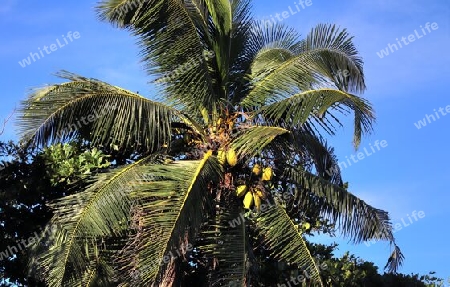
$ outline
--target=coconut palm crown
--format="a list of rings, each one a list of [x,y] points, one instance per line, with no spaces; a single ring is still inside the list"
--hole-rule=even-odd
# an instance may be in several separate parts
[[[309,272],[311,284],[321,286],[320,270],[305,242],[302,226],[305,210],[313,210],[334,224],[341,235],[356,243],[371,240],[385,240],[391,243],[392,252],[385,268],[395,273],[404,258],[395,242],[388,213],[369,205],[351,193],[343,182],[337,160],[324,138],[335,133],[344,116],[353,115],[355,149],[359,146],[362,136],[372,131],[374,112],[369,102],[359,96],[365,89],[363,63],[348,32],[333,25],[317,25],[303,40],[295,30],[280,24],[266,25],[252,19],[250,0],[109,0],[98,3],[98,12],[101,19],[128,30],[138,38],[146,70],[160,93],[161,101],[155,101],[138,94],[101,81],[65,72],[59,74],[66,82],[35,90],[23,104],[19,121],[22,137],[41,146],[78,139],[117,154],[126,154],[135,160],[94,176],[88,188],[51,203],[55,214],[42,238],[34,247],[36,255],[30,266],[52,286],[180,286],[183,279],[182,266],[190,260],[192,253],[201,253],[208,265],[210,286],[257,286],[255,251],[261,248],[270,251],[271,257]],[[240,223],[233,227],[229,223],[240,218]]]

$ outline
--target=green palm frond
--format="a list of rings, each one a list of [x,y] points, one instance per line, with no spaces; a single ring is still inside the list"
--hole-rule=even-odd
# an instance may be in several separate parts
[[[145,152],[158,150],[164,145],[170,144],[171,136],[171,123],[176,120],[184,120],[188,125],[193,122],[173,108],[147,99],[137,94],[93,79],[89,79],[62,72],[61,77],[69,78],[71,82],[56,85],[41,89],[31,95],[22,105],[21,115],[19,119],[22,137],[27,140],[32,140],[41,146],[67,140],[80,136],[96,145],[110,146],[115,144],[119,149],[133,147],[137,150]]]
[[[117,237],[103,238],[98,241],[98,245],[94,247],[93,253],[94,257],[89,266],[87,266],[86,270],[80,278],[78,274],[69,274],[68,279],[64,281],[64,287],[77,287],[81,286],[85,287],[96,286],[101,287],[116,286],[121,283],[120,275],[116,271],[114,264],[115,254],[122,249],[126,241],[126,237],[124,236]]]
[[[230,64],[231,37],[233,21],[232,10],[232,6],[229,0],[204,0],[211,15],[211,21],[214,26],[214,30],[215,36],[212,45],[221,79],[221,85],[224,89],[225,87],[224,83],[227,83],[229,74]],[[226,91],[222,91],[224,92],[222,99],[226,99]]]
[[[264,150],[264,157],[271,159],[276,163],[276,169],[281,170],[294,166],[300,166],[307,171],[317,175],[326,180],[339,186],[343,186],[343,181],[341,175],[341,171],[338,163],[338,159],[334,153],[334,148],[328,145],[326,140],[313,132],[308,128],[298,129],[290,130],[288,134],[276,137]]]
[[[310,126],[319,125],[327,131],[333,132],[334,127],[333,122],[340,123],[335,114],[336,112],[341,113],[344,108],[354,112],[354,143],[355,147],[359,146],[363,134],[371,132],[374,119],[374,113],[370,104],[364,99],[359,97],[339,90],[329,89],[317,89],[315,90],[309,90],[295,95],[286,99],[263,107],[259,112],[264,115],[266,120],[273,124],[291,127],[299,127],[308,122]]]
[[[146,286],[155,282],[159,282],[172,265],[174,259],[184,255],[178,256],[181,247],[191,241],[198,230],[210,206],[210,185],[218,181],[221,175],[221,167],[216,158],[211,156],[209,151],[201,161],[181,161],[166,165],[150,165],[145,168],[145,173],[149,175],[147,179],[136,182],[133,189],[132,197],[138,199],[141,203],[135,213],[136,229],[135,235],[131,237],[127,246],[122,253],[122,270],[130,275],[134,270],[138,271],[140,283]]]
[[[111,279],[115,277],[115,272],[112,266],[100,258],[99,262],[94,262],[85,273],[81,280],[82,282],[81,286],[86,287],[96,286],[97,287],[107,287],[113,285],[115,282]],[[71,287],[80,287],[80,282],[79,278],[73,278],[73,280],[66,282],[64,286]]]
[[[294,28],[290,28],[285,25],[278,23],[269,27],[265,23],[259,22],[254,22],[251,31],[252,33],[249,37],[247,49],[247,52],[253,55],[253,60],[256,61],[259,59],[266,59],[264,58],[260,58],[260,56],[270,49],[277,49],[289,52],[290,53],[296,53],[296,47],[299,42],[300,36]]]
[[[230,50],[230,62],[231,64],[229,76],[229,91],[228,100],[230,100],[233,105],[239,103],[239,97],[247,92],[244,91],[248,88],[248,83],[246,79],[246,75],[252,61],[252,57],[246,50],[253,22],[252,21],[250,9],[251,5],[251,0],[235,0],[230,1],[232,6],[233,23],[232,32],[232,44]]]
[[[45,236],[41,242],[35,246],[38,260],[34,264],[47,275],[45,279],[50,286],[60,286],[72,276],[81,278],[98,254],[97,239],[112,236],[119,236],[130,227],[128,221],[132,202],[129,196],[129,191],[132,187],[136,177],[136,173],[144,163],[155,162],[159,161],[154,155],[141,160],[124,168],[116,170],[97,176],[94,183],[85,191],[64,197],[51,204],[54,211],[54,215],[50,223],[49,232],[44,232]]]
[[[267,246],[271,249],[275,258],[280,260],[284,260],[292,264],[297,264],[301,271],[305,271],[312,282],[318,286],[323,286],[320,276],[320,272],[318,267],[307,246],[298,226],[298,223],[293,222],[283,207],[277,203],[276,204],[263,211],[259,217],[257,218],[256,225],[258,232]]]
[[[334,148],[330,147],[327,142],[320,138],[312,134],[305,132],[295,131],[293,134],[294,142],[300,150],[306,151],[307,154],[310,160],[313,162],[315,171],[318,176],[332,183],[337,185],[342,186],[343,183],[341,175],[341,171],[339,165],[338,160],[334,152]]]
[[[339,186],[343,184],[341,173],[337,158],[334,153],[334,148],[330,147],[325,140],[312,133],[307,130],[296,130],[291,132],[292,136],[287,139],[285,145],[281,145],[284,151],[291,150],[300,157],[303,156],[305,164],[304,165],[305,170],[309,171],[330,182]],[[309,165],[305,163],[312,163]]]
[[[309,90],[313,87],[334,87],[346,91],[362,92],[365,88],[362,66],[362,62],[353,44],[352,39],[345,30],[341,31],[333,25],[320,25],[311,31],[306,40],[294,42],[290,41],[288,46],[279,44],[274,40],[274,44],[268,43],[260,48],[252,66],[253,90],[242,100],[242,105],[248,107],[263,105],[287,98],[294,94]],[[280,26],[266,28],[274,34],[278,30],[283,31]]]
[[[244,216],[244,211],[242,207],[234,205],[228,208],[222,208],[217,216],[211,219],[207,227],[208,229],[202,232],[203,239],[200,248],[210,258],[218,259],[216,269],[210,275],[210,286],[244,286],[246,280],[248,259],[247,254],[247,241],[246,220]]]
[[[256,106],[262,106],[271,102],[286,98],[303,90],[307,90],[311,88],[312,84],[316,83],[316,78],[313,73],[316,69],[307,63],[309,57],[296,54],[295,46],[298,41],[297,34],[291,29],[279,24],[269,27],[263,27],[262,24],[254,29],[255,34],[251,49],[249,53],[253,55],[251,66],[249,68],[248,75],[251,85],[249,92],[245,96],[241,97],[240,105],[249,108]]]
[[[338,225],[337,227],[342,235],[349,238],[355,243],[366,241],[373,239],[378,240],[387,240],[396,247],[395,252],[396,260],[390,260],[390,270],[396,270],[401,265],[403,257],[400,251],[396,246],[391,223],[387,212],[373,207],[349,192],[344,188],[329,182],[308,172],[292,168],[285,170],[285,178],[296,186],[294,197],[295,203],[301,209],[305,209],[318,208],[323,216]]]
[[[310,59],[317,70],[321,75],[331,80],[339,89],[350,92],[358,93],[362,93],[366,88],[364,80],[363,67],[363,62],[353,42],[353,37],[349,35],[346,29],[342,29],[330,24],[319,24],[308,34],[306,39],[299,44],[299,53],[303,55],[311,55]]]
[[[278,23],[268,28],[264,23],[257,23],[252,26],[252,33],[249,43],[249,51],[251,51],[253,57],[250,67],[251,78],[254,79],[262,78],[277,68],[286,61],[296,56],[297,54],[296,46],[299,40],[299,36],[295,30]]]
[[[157,82],[163,84],[165,92],[164,97],[173,104],[178,105],[192,115],[199,116],[198,105],[204,106],[210,111],[218,109],[225,96],[220,87],[222,83],[211,76],[217,73],[223,73],[218,65],[227,56],[218,54],[208,39],[209,32],[208,27],[204,27],[203,21],[210,22],[213,13],[209,10],[207,19],[199,20],[205,16],[203,6],[210,8],[202,1],[155,0],[137,1],[139,5],[132,5],[137,2],[133,0],[123,1],[108,0],[101,3],[98,8],[99,13],[101,18],[119,26],[129,28],[135,36],[139,37],[143,60],[146,64],[148,74],[155,77]],[[229,23],[229,11],[227,16],[212,6],[217,21],[222,20]],[[220,55],[222,59],[215,57]]]
[[[289,130],[280,127],[262,126],[253,126],[245,130],[234,139],[231,144],[231,147],[236,150],[237,154],[240,156],[246,156],[251,157],[255,156],[263,151],[273,140],[279,136],[290,133]]]
[[[222,35],[229,37],[231,32],[233,19],[232,13],[231,4],[229,0],[215,0],[217,1],[209,0],[202,0],[205,2],[208,9],[211,15],[212,22],[217,31]]]
[[[251,70],[252,74],[252,78],[262,77],[280,66],[284,61],[291,59],[296,56],[293,52],[286,48],[276,47],[268,47],[270,48],[265,48],[260,51],[252,64]]]

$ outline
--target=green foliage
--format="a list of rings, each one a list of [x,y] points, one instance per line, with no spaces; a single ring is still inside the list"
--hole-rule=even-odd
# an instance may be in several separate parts
[[[220,267],[207,276],[210,286],[219,286],[225,282],[229,282],[236,286],[243,286],[248,271],[245,265],[248,259],[246,250],[249,246],[249,242],[246,219],[242,216],[243,210],[242,206],[232,206],[229,208],[223,208],[217,217],[210,219],[208,226],[202,233],[202,240],[199,248],[205,255],[218,258],[218,263]],[[235,228],[230,229],[229,222],[237,218],[241,218],[241,224]]]
[[[107,161],[108,157],[96,148],[82,152],[77,144],[73,143],[66,143],[62,144],[56,144],[44,149],[43,158],[46,163],[46,172],[53,186],[59,183],[72,184],[91,175],[93,171],[106,168],[110,166],[110,162]]]
[[[23,143],[15,144],[11,142],[7,143],[0,142],[0,157],[4,159],[0,173],[0,234],[3,239],[0,245],[0,252],[7,253],[7,259],[4,254],[0,260],[0,273],[2,278],[8,278],[11,283],[22,284],[29,286],[42,286],[36,279],[29,276],[27,265],[31,255],[30,242],[34,242],[38,239],[53,215],[49,203],[73,193],[73,189],[83,189],[86,185],[87,171],[94,175],[109,165],[108,157],[98,150],[87,150],[78,143],[61,144],[41,150],[37,149],[31,145]]]
[[[320,273],[325,286],[340,286],[345,287],[350,286],[357,287],[361,286],[368,287],[408,287],[413,286],[420,287],[437,286],[441,279],[432,276],[433,272],[428,275],[420,276],[417,274],[404,275],[406,274],[394,274],[390,273],[378,274],[378,268],[372,262],[368,262],[346,251],[341,257],[337,258],[333,254],[338,245],[325,246],[320,244],[311,244],[310,247],[313,253],[318,257],[320,261],[326,264],[328,268]]]

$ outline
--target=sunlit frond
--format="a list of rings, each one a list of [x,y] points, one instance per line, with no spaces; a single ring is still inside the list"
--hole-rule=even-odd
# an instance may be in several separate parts
[[[320,276],[320,271],[306,244],[304,239],[299,229],[298,223],[293,222],[286,212],[286,211],[280,204],[274,204],[265,210],[257,219],[257,229],[259,234],[265,243],[272,251],[275,258],[280,260],[284,260],[292,264],[297,264],[300,272],[307,272],[310,279],[315,285],[313,286],[323,286]]]
[[[320,25],[311,31],[306,40],[290,41],[288,45],[280,46],[278,41],[269,42],[264,46],[259,45],[258,53],[252,65],[252,78],[253,88],[243,100],[241,104],[247,107],[258,106],[284,99],[312,88],[335,88],[345,91],[360,93],[364,91],[365,87],[362,69],[362,61],[357,52],[348,33],[344,30],[340,30],[332,25]],[[284,31],[280,25],[276,25],[265,28],[273,33]]]
[[[346,29],[341,29],[335,25],[329,24],[320,24],[311,30],[306,39],[299,44],[299,53],[303,55],[310,55],[311,64],[315,66],[318,72],[323,76],[331,80],[339,89],[350,92],[357,93],[362,93],[366,88],[364,79],[363,66],[363,62],[353,42],[353,38]]]
[[[141,52],[148,74],[156,78],[157,83],[161,84],[164,89],[163,98],[180,107],[193,116],[199,116],[198,104],[206,107],[209,111],[218,110],[225,96],[221,87],[222,83],[219,79],[212,77],[217,73],[225,73],[221,70],[229,59],[218,51],[220,42],[214,47],[208,29],[204,24],[214,20],[209,17],[216,17],[215,21],[223,21],[219,24],[231,25],[230,12],[219,10],[226,7],[211,4],[207,1],[150,0],[138,1],[131,0],[125,1],[116,1],[104,1],[97,7],[101,18],[121,27],[127,27],[136,36],[140,39]],[[219,26],[223,33],[230,28]],[[205,11],[204,7],[208,8],[209,12]]]
[[[70,78],[69,82],[40,89],[30,95],[27,100],[23,102],[19,122],[23,139],[32,141],[41,146],[80,137],[90,141],[95,145],[102,145],[108,147],[115,145],[117,149],[130,148],[145,152],[158,150],[164,145],[170,144],[171,136],[171,124],[173,120],[184,121],[189,125],[193,122],[173,108],[147,99],[135,93],[95,80],[62,72],[61,77]]]
[[[120,169],[99,175],[88,189],[79,193],[64,197],[51,204],[54,211],[54,215],[43,239],[35,248],[38,254],[37,267],[47,275],[45,279],[50,286],[59,286],[72,277],[82,277],[91,265],[94,258],[98,256],[97,247],[99,238],[111,236],[118,236],[124,233],[129,227],[129,215],[132,204],[129,194],[137,172],[144,163],[158,162],[157,157],[152,156]]]
[[[182,258],[188,251],[186,247],[198,230],[211,204],[210,199],[210,185],[215,183],[220,178],[221,170],[219,162],[209,151],[201,161],[181,161],[166,165],[150,165],[145,168],[146,179],[137,181],[133,188],[132,197],[142,202],[135,211],[134,219],[136,232],[130,239],[121,256],[122,272],[125,276],[131,277],[134,272],[138,272],[140,282],[146,286],[159,281],[171,267],[176,258]]]

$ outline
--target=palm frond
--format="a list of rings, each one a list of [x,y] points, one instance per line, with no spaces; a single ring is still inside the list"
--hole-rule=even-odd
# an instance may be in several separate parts
[[[262,78],[277,68],[286,61],[295,57],[297,54],[296,46],[299,40],[299,35],[295,30],[278,23],[273,26],[272,22],[269,26],[261,22],[256,22],[252,27],[252,35],[250,35],[249,48],[253,55],[252,61],[250,67],[251,78],[254,79]]]
[[[251,70],[252,74],[251,77],[254,78],[262,77],[280,66],[284,62],[295,57],[295,54],[287,48],[275,46],[276,47],[270,47],[262,49],[257,55],[252,64]]]
[[[104,238],[110,236],[118,236],[124,233],[129,227],[129,215],[132,203],[129,197],[129,191],[133,186],[137,172],[143,163],[156,162],[161,161],[152,155],[124,168],[116,170],[97,176],[94,183],[85,191],[61,198],[50,205],[54,211],[54,215],[47,230],[42,239],[34,248],[37,255],[37,262],[32,262],[31,266],[37,265],[37,269],[42,271],[49,286],[60,286],[72,277],[82,278],[89,269],[94,259],[98,257],[98,238]]]
[[[138,151],[146,152],[158,150],[164,145],[170,144],[171,136],[171,123],[176,120],[182,121],[198,130],[192,120],[184,116],[173,108],[147,99],[135,93],[93,79],[89,79],[65,72],[59,75],[70,80],[69,82],[40,89],[30,95],[28,99],[23,102],[19,122],[22,137],[26,140],[31,140],[42,146],[71,139],[78,136],[88,140],[94,145],[101,145],[109,147],[114,144],[119,149],[134,147]]]
[[[130,274],[136,270],[139,275],[139,283],[148,286],[156,282],[160,282],[164,275],[172,266],[176,258],[182,258],[186,252],[186,246],[197,232],[210,206],[210,185],[216,182],[221,176],[221,167],[216,158],[211,156],[209,151],[201,161],[180,161],[165,165],[153,165],[145,167],[145,173],[151,176],[134,184],[132,196],[141,202],[134,215],[136,232],[130,239],[121,256],[122,274]]]
[[[296,54],[296,46],[299,41],[297,33],[292,29],[287,28],[283,25],[278,24],[267,27],[260,24],[253,28],[254,35],[250,45],[248,53],[253,56],[251,65],[247,75],[250,79],[251,86],[249,92],[241,98],[240,104],[247,108],[251,108],[255,106],[262,106],[267,103],[286,98],[301,91],[310,89],[312,84],[316,83],[316,79],[314,75],[314,71],[303,56]]]
[[[308,122],[310,126],[314,126],[314,123],[319,124],[326,131],[332,131],[334,127],[333,122],[340,124],[335,114],[336,112],[341,113],[343,109],[348,109],[354,112],[354,137],[353,141],[356,148],[359,146],[363,134],[371,132],[374,119],[374,113],[370,104],[364,99],[359,97],[339,90],[331,89],[319,89],[315,90],[310,90],[297,94],[286,99],[263,107],[257,113],[264,115],[265,119],[271,123],[293,128],[300,127]]]
[[[279,136],[269,145],[264,150],[264,156],[268,159],[272,159],[278,170],[282,170],[294,166],[300,166],[306,171],[313,173],[330,182],[339,186],[343,186],[343,181],[341,176],[341,172],[338,160],[334,153],[334,148],[328,145],[326,140],[312,131],[305,124],[305,128],[291,130],[284,136]]]
[[[228,99],[234,104],[239,102],[237,99],[240,95],[245,94],[245,90],[247,85],[246,80],[246,74],[252,61],[251,56],[246,51],[249,41],[249,36],[251,33],[252,24],[253,24],[250,10],[251,4],[251,0],[231,0],[233,21],[230,55],[230,62],[231,64],[229,76],[229,92]]]
[[[155,78],[157,83],[163,84],[164,92],[163,97],[192,115],[199,116],[198,105],[204,106],[210,111],[218,109],[223,99],[224,95],[220,87],[221,83],[212,76],[219,72],[215,52],[212,46],[208,28],[204,26],[204,21],[209,24],[211,11],[205,16],[203,6],[207,7],[203,1],[155,0],[138,1],[138,5],[132,5],[137,2],[133,0],[124,1],[106,0],[99,5],[98,10],[101,18],[119,26],[129,28],[140,40],[142,59],[146,65],[147,73]],[[215,9],[217,19],[227,18]],[[130,8],[123,13],[125,7]]]
[[[331,24],[319,24],[308,34],[306,40],[299,42],[299,53],[302,55],[310,55],[311,64],[315,66],[318,72],[323,76],[329,79],[341,90],[356,93],[361,93],[365,90],[365,86],[363,68],[363,61],[353,43],[353,37],[349,35],[346,29],[342,29]]]
[[[214,28],[214,34],[212,46],[215,53],[215,57],[219,73],[220,73],[221,85],[224,89],[228,81],[230,66],[231,37],[233,23],[232,6],[229,0],[204,0],[211,15],[211,22]],[[226,92],[225,90],[222,98],[226,100]]]
[[[215,1],[209,0],[203,0],[206,4],[211,15],[212,22],[220,34],[229,36],[231,32],[233,19],[232,13],[231,4],[229,0],[219,0]]]
[[[316,139],[315,144],[317,145],[311,144],[309,149],[312,158],[314,162],[317,175],[321,177],[330,182],[339,186],[343,186],[344,183],[341,174],[341,170],[338,163],[338,160],[334,152],[334,148],[329,145],[325,142],[321,142]]]
[[[264,243],[271,249],[275,258],[281,260],[285,260],[292,264],[297,264],[300,270],[307,272],[310,279],[313,283],[319,286],[323,286],[320,276],[320,272],[315,261],[310,252],[300,231],[297,223],[293,222],[282,206],[277,203],[276,204],[263,211],[257,219],[256,224],[259,234],[263,239]]]
[[[337,157],[335,156],[333,147],[329,146],[325,140],[306,130],[296,130],[292,132],[292,136],[286,143],[294,152],[300,156],[305,155],[305,162],[310,160],[313,164],[313,169],[318,176],[341,187],[343,183]],[[289,150],[289,147],[285,148]]]
[[[392,273],[396,273],[399,267],[403,264],[404,256],[401,251],[399,247],[395,244],[393,245],[394,249],[389,258],[387,263],[384,268],[388,270],[388,272]]]
[[[373,239],[378,240],[387,240],[396,247],[391,223],[387,212],[373,207],[346,190],[346,189],[305,171],[293,168],[285,170],[284,177],[291,183],[295,185],[294,203],[301,209],[316,208],[320,209],[323,216],[338,225],[337,227],[343,236],[348,238],[355,243],[366,241]],[[398,248],[396,260],[390,260],[390,270],[396,270],[402,262],[403,258]]]
[[[287,98],[294,94],[315,88],[337,88],[341,90],[359,93],[364,91],[365,87],[361,57],[359,57],[350,37],[346,30],[341,31],[333,25],[318,25],[308,36],[306,40],[294,42],[290,41],[288,46],[276,44],[266,44],[266,46],[256,45],[259,49],[252,65],[252,78],[253,88],[241,102],[244,107],[260,106]],[[281,29],[276,26],[267,29],[274,31]]]
[[[245,156],[251,157],[255,156],[263,151],[273,140],[279,136],[290,133],[289,130],[283,129],[285,128],[266,126],[255,126],[244,130],[232,141],[231,146],[236,152],[240,157]]]
[[[244,216],[244,209],[240,206],[235,205],[228,208],[222,208],[216,216],[210,220],[206,230],[202,232],[203,240],[199,248],[210,258],[217,261],[216,269],[210,275],[210,286],[244,286],[247,273],[247,252],[246,247],[247,243],[246,220]],[[231,223],[234,226],[230,227]]]
[[[113,267],[109,264],[101,259],[97,262],[93,262],[89,267],[89,268],[82,277],[80,283],[80,278],[75,277],[67,282],[63,283],[65,287],[77,287],[81,286],[86,287],[96,286],[101,287],[107,287],[112,285],[116,283],[112,279],[114,278],[115,274]]]
[[[278,49],[287,51],[291,53],[296,53],[296,47],[299,42],[300,36],[294,28],[290,28],[285,25],[278,23],[274,25],[266,25],[266,23],[260,22],[253,22],[251,29],[251,35],[249,35],[249,42],[247,48],[247,52],[253,56],[254,61],[257,61],[258,58],[268,50],[273,49]]]

